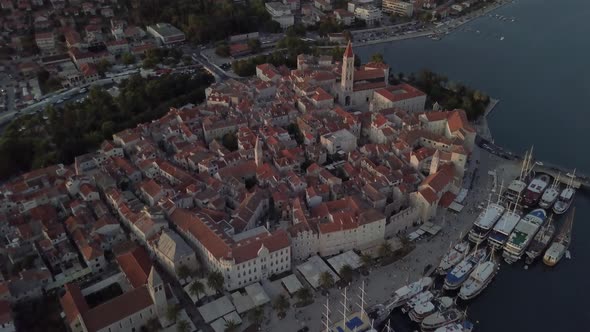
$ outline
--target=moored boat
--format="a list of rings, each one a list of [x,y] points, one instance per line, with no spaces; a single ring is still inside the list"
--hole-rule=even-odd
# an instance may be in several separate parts
[[[530,243],[544,223],[547,217],[545,210],[541,209],[535,209],[522,218],[515,227],[504,247],[503,257],[505,261],[510,264],[519,260]]]
[[[569,247],[571,239],[571,232],[573,227],[573,223],[574,219],[575,209],[574,209],[565,222],[555,240],[551,245],[544,255],[543,260],[544,264],[551,266],[555,266],[562,259]]]
[[[527,183],[532,173],[532,148],[530,153],[527,151],[523,160],[522,165],[521,171],[519,177],[512,181],[507,188],[504,194],[505,198],[510,202],[518,204],[525,191],[527,187]]]
[[[443,287],[448,290],[453,290],[459,288],[465,280],[466,280],[477,265],[486,260],[488,253],[486,248],[476,249],[472,253],[456,266],[446,275]]]
[[[439,328],[434,331],[435,332],[469,332],[473,331],[474,326],[472,322],[466,321],[461,322],[463,323],[453,323]]]
[[[492,259],[477,266],[471,274],[469,278],[461,287],[459,293],[459,297],[464,300],[468,300],[472,299],[481,293],[489,284],[492,280],[496,274],[498,270],[498,264]]]
[[[440,275],[446,275],[450,269],[462,261],[466,257],[470,249],[470,245],[468,241],[463,241],[458,243],[445,254],[442,259],[437,269],[437,273]]]
[[[415,306],[420,304],[423,303],[431,301],[434,297],[434,294],[430,291],[427,290],[418,294],[405,303],[401,309],[403,313],[405,313],[411,311]]]
[[[539,202],[539,207],[546,209],[547,209],[551,208],[556,201],[560,193],[559,188],[559,181],[560,175],[558,175],[554,180],[552,184],[543,194]]]
[[[571,175],[568,173],[570,180],[565,189],[562,190],[557,200],[553,206],[553,212],[559,215],[564,214],[568,210],[572,203],[576,192],[573,186],[573,182],[575,178],[575,170],[574,173]]]
[[[433,282],[433,279],[429,277],[423,277],[417,281],[410,284],[402,287],[395,291],[391,302],[387,307],[393,309],[402,305],[410,299],[415,296],[419,293],[431,287]]]
[[[452,307],[454,303],[453,299],[445,296],[446,297],[441,297],[434,300],[416,305],[409,313],[408,315],[411,320],[419,324],[426,317],[432,314],[438,310],[445,310]]]
[[[519,221],[521,217],[521,213],[517,209],[517,204],[513,204],[515,205],[511,211],[509,206],[508,211],[504,213],[500,219],[496,224],[490,233],[488,237],[488,243],[490,247],[494,250],[501,248],[506,242],[512,231]]]
[[[555,225],[552,221],[552,214],[548,219],[547,223],[543,226],[535,236],[532,241],[525,253],[526,255],[525,260],[527,264],[532,264],[537,257],[538,257],[545,251],[552,240],[555,234]]]
[[[526,207],[533,207],[538,204],[541,197],[549,185],[550,181],[549,175],[545,174],[539,174],[530,182],[525,191],[523,197],[523,205]]]
[[[476,219],[473,226],[468,235],[469,240],[477,244],[483,242],[487,237],[496,223],[501,217],[506,209],[498,203],[488,203],[486,209],[481,212]]]
[[[441,327],[460,321],[464,318],[465,314],[461,311],[455,308],[445,310],[436,312],[426,317],[420,324],[422,331],[433,331]]]

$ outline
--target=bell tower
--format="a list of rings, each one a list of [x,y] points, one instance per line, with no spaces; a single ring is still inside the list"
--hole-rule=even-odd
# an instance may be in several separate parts
[[[354,71],[355,70],[354,66],[355,58],[352,47],[352,43],[349,41],[343,56],[342,68],[341,79],[341,89],[345,94],[349,93],[353,91]]]

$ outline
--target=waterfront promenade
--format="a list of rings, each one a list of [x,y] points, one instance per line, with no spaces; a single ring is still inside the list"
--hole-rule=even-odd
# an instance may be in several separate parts
[[[467,233],[479,211],[476,207],[482,202],[488,200],[488,196],[494,185],[492,177],[488,175],[488,170],[496,170],[498,177],[507,179],[518,173],[518,163],[502,159],[476,147],[473,158],[479,160],[479,164],[471,163],[478,168],[470,170],[476,172],[474,184],[465,201],[465,208],[458,214],[441,210],[433,222],[442,227],[442,231],[434,237],[417,241],[415,249],[404,258],[387,266],[371,268],[369,276],[357,276],[352,284],[348,288],[349,310],[358,311],[361,281],[365,281],[365,299],[367,307],[377,303],[383,303],[388,301],[395,290],[410,282],[414,281],[422,276],[427,266],[435,267],[448,249],[449,245]],[[283,320],[279,320],[276,315],[267,308],[267,318],[263,325],[262,331],[296,331],[303,326],[308,326],[311,331],[322,331],[322,316],[325,311],[324,306],[327,298],[319,292],[315,292],[315,300],[313,304],[303,308],[291,308]],[[330,290],[329,300],[331,312],[330,318],[332,322],[341,321],[342,299],[341,290],[335,289]]]

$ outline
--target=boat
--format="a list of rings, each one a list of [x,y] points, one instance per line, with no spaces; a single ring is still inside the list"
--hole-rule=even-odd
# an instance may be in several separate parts
[[[522,197],[527,186],[527,182],[532,172],[531,160],[532,158],[532,148],[530,153],[526,151],[521,170],[519,176],[510,183],[506,190],[504,194],[505,198],[510,202],[519,203],[520,197]]]
[[[460,323],[453,323],[439,328],[434,331],[435,332],[469,332],[473,331],[474,325],[474,324],[469,321],[464,321]]]
[[[433,283],[433,279],[429,277],[423,277],[417,281],[402,287],[395,291],[390,302],[386,305],[382,304],[377,304],[367,309],[367,313],[370,318],[374,320],[375,325],[381,325],[387,318],[391,314],[392,310],[406,303],[407,301],[421,292],[431,287]]]
[[[455,308],[450,308],[452,309],[448,309],[436,312],[426,317],[420,324],[422,331],[434,331],[439,328],[462,320],[465,316],[464,312],[461,311]]]
[[[559,180],[560,176],[558,173],[558,175],[554,180],[552,184],[543,194],[539,202],[539,207],[544,208],[542,209],[547,209],[551,208],[556,201],[560,193],[559,188]]]
[[[466,280],[477,265],[485,260],[488,256],[487,249],[483,248],[479,249],[476,247],[472,253],[456,266],[446,275],[443,287],[448,290],[458,289],[462,284]]]
[[[548,266],[554,266],[561,260],[568,250],[571,239],[571,233],[573,226],[574,216],[575,212],[575,208],[568,217],[566,221],[560,230],[554,241],[546,252],[543,258],[544,264]]]
[[[434,294],[430,291],[427,290],[418,294],[409,300],[408,302],[404,304],[401,310],[404,313],[410,312],[415,306],[424,303],[431,301],[434,297]]]
[[[532,207],[538,204],[540,199],[549,185],[550,181],[550,176],[546,174],[539,174],[529,183],[523,197],[523,205],[526,207]]]
[[[520,213],[517,209],[517,205],[515,202],[512,210],[510,210],[510,206],[508,207],[508,211],[504,213],[501,218],[496,224],[488,237],[488,243],[490,247],[494,250],[498,249],[503,247],[511,233],[514,228],[519,221],[521,217]]]
[[[555,234],[556,227],[552,221],[552,214],[548,219],[547,223],[543,226],[535,236],[532,241],[525,253],[526,255],[525,260],[526,264],[532,264],[536,258],[540,256],[547,248],[551,242]]]
[[[489,284],[498,271],[498,264],[492,259],[477,266],[471,274],[467,281],[461,286],[459,293],[459,297],[464,300],[469,300],[474,298],[482,292]]]
[[[468,241],[463,241],[458,243],[445,254],[442,259],[437,269],[437,273],[440,275],[446,275],[451,268],[461,262],[468,254],[470,249],[470,245]]]
[[[498,202],[492,204],[488,199],[488,204],[486,208],[479,214],[475,221],[473,226],[468,235],[469,240],[477,244],[483,242],[488,236],[496,223],[504,213],[505,209],[500,203],[500,197],[498,197]]]
[[[543,225],[547,218],[547,214],[545,210],[541,209],[535,209],[522,218],[515,227],[504,247],[503,257],[506,262],[510,264],[519,260],[528,246],[532,241],[536,234]]]
[[[572,202],[575,195],[575,190],[573,187],[573,181],[575,178],[575,170],[573,174],[568,174],[570,180],[565,189],[562,190],[557,200],[553,206],[553,212],[559,215],[564,214],[570,207]]]
[[[500,41],[503,41],[504,40],[504,36],[503,35],[500,39]]]
[[[432,314],[438,310],[445,310],[452,307],[454,305],[454,301],[452,298],[444,296],[446,297],[441,297],[434,300],[419,304],[414,307],[408,314],[409,318],[416,323],[420,323],[426,317]]]

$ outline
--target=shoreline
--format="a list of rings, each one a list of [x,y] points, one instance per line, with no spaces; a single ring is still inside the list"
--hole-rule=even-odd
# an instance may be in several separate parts
[[[483,8],[479,11],[454,20],[448,25],[444,25],[445,32],[451,33],[458,28],[497,9],[502,7],[507,4],[512,3],[512,1],[505,0],[503,1],[496,2],[488,7]],[[426,31],[418,32],[410,34],[390,37],[382,39],[368,41],[360,43],[356,43],[354,47],[363,47],[385,43],[410,39],[426,37],[439,34],[436,31],[441,27],[436,27]]]

